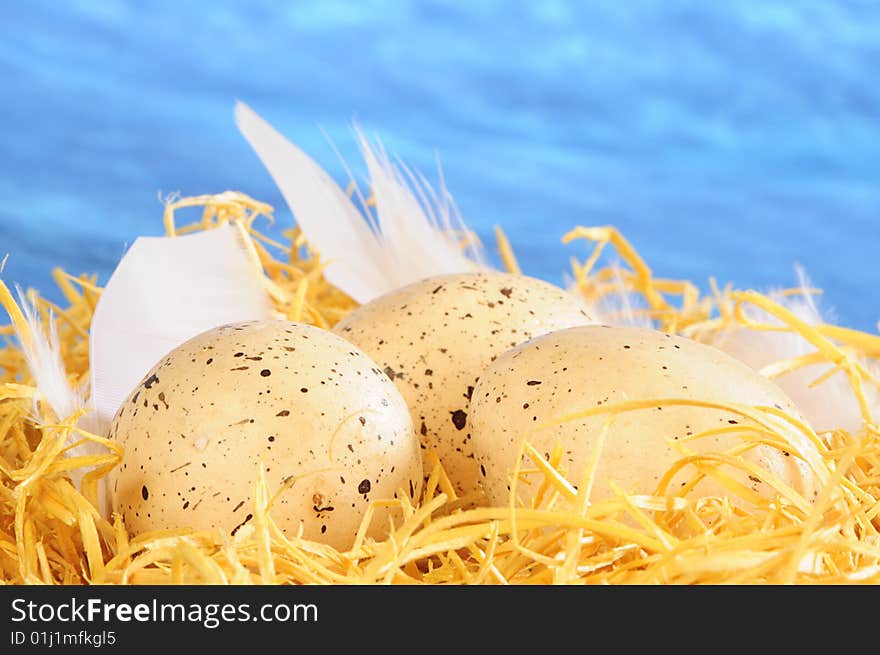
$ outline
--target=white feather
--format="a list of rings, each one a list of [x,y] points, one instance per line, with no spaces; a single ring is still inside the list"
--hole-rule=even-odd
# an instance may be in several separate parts
[[[58,420],[64,420],[72,416],[85,406],[84,394],[71,386],[63,361],[57,332],[51,312],[45,325],[38,310],[25,294],[18,288],[19,304],[26,321],[29,335],[23,335],[16,330],[16,335],[21,345],[27,367],[31,374],[38,392],[34,405],[34,413],[38,421],[46,421],[45,413],[37,406],[40,401],[45,402]],[[99,453],[102,448],[90,442],[85,442],[67,451],[67,456],[74,457]],[[74,486],[79,487],[86,470],[77,468],[69,473]],[[90,425],[87,416],[82,416],[76,426],[89,431]],[[68,445],[80,440],[76,433],[72,433],[68,439]]]
[[[814,364],[776,377],[775,381],[789,396],[815,430],[822,432],[837,429],[856,431],[863,427],[861,411],[846,374],[839,371],[818,385],[812,383],[832,369],[831,364]],[[815,348],[799,335],[791,332],[772,332],[756,330],[740,326],[734,326],[716,335],[713,344],[759,371],[771,364],[813,352]],[[809,291],[809,282],[803,270],[798,268],[801,293],[793,296],[786,296],[780,293],[769,293],[770,297],[810,325],[816,325],[827,322]],[[748,306],[747,311],[748,317],[757,322],[781,325],[779,321],[762,310]],[[880,409],[880,398],[874,389],[866,386],[864,390],[876,414]]]
[[[375,213],[361,213],[350,199],[318,164],[278,132],[246,105],[239,102],[235,108],[236,123],[275,181],[309,243],[329,262],[325,270],[327,279],[359,302],[364,303],[408,283],[439,274],[464,272],[483,267],[481,247],[472,242],[464,250],[454,237],[467,231],[447,190],[442,185],[439,194],[422,178],[415,175],[405,167],[394,164],[380,145],[373,147],[359,130],[357,134],[369,174]]]
[[[26,339],[23,335],[17,334],[23,350],[28,368],[35,382],[40,397],[46,401],[58,419],[63,420],[71,416],[84,405],[83,396],[71,387],[62,359],[57,331],[51,317],[47,325],[43,324],[39,312],[19,287],[18,289],[19,303],[30,332],[30,340]]]
[[[386,291],[435,275],[465,272],[482,264],[482,253],[473,241],[469,242],[468,251],[464,251],[456,239],[456,234],[463,238],[467,230],[446,189],[442,187],[439,199],[425,180],[412,174],[406,167],[394,165],[381,145],[372,146],[361,132],[357,131],[361,149],[370,177],[370,186],[376,206],[376,221],[380,228],[379,238],[381,243],[388,284]]]

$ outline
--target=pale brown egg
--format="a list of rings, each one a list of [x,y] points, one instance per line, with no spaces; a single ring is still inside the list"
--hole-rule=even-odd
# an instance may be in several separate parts
[[[401,288],[360,307],[338,324],[333,330],[367,352],[396,384],[410,408],[414,426],[424,446],[438,454],[459,495],[478,493],[479,469],[475,462],[471,433],[468,423],[468,407],[473,390],[484,368],[508,349],[537,336],[556,330],[589,323],[590,319],[580,299],[556,286],[527,276],[501,273],[472,273],[434,277]]]
[[[173,350],[154,367],[118,410],[110,434],[125,447],[125,459],[110,477],[111,503],[134,533],[163,528],[220,528],[231,535],[252,520],[254,488],[261,462],[265,467],[271,494],[281,490],[269,514],[289,536],[303,529],[303,536],[343,548],[350,546],[370,501],[390,499],[401,492],[417,500],[422,482],[421,457],[405,402],[383,371],[361,350],[332,333],[311,326],[280,321],[259,321],[223,326],[201,334]],[[383,536],[388,526],[388,516],[380,510],[371,536]]]
[[[608,415],[600,415],[539,429],[573,413],[627,401],[674,399],[773,407],[799,418],[795,406],[775,384],[720,350],[688,340],[648,329],[595,326],[569,329],[539,337],[507,352],[486,369],[474,391],[470,417],[474,451],[488,500],[494,505],[506,505],[510,498],[510,482],[521,443],[525,438],[542,454],[549,455],[559,443],[563,449],[562,466],[573,484],[579,484],[595,452],[600,452],[592,493],[593,501],[611,496],[613,480],[624,492],[653,493],[665,472],[682,456],[669,442],[684,440],[710,429],[723,428],[724,434],[688,441],[687,446],[698,452],[719,451],[744,442],[743,437],[755,423],[732,411],[698,406],[673,406],[660,404],[617,415],[609,425],[601,451],[596,448]],[[759,446],[744,456],[770,471],[811,500],[816,492],[816,480],[806,462],[774,447]],[[733,476],[762,496],[774,493],[760,478],[732,471]],[[706,481],[695,489],[695,493],[725,494],[723,486]],[[524,500],[532,499],[536,485],[518,484],[517,493]],[[673,489],[695,473],[692,468],[673,480]]]

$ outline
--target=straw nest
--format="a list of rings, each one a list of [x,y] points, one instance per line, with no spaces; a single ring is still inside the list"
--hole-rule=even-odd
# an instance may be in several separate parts
[[[13,584],[310,583],[353,584],[514,584],[871,583],[880,581],[880,435],[863,390],[878,383],[864,363],[880,358],[880,337],[832,325],[808,325],[784,307],[759,293],[712,286],[705,296],[690,282],[657,278],[615,228],[574,228],[563,241],[585,240],[594,246],[586,261],[572,260],[573,283],[588,301],[597,302],[622,290],[640,299],[640,310],[661,330],[703,340],[734,323],[752,330],[781,330],[799,334],[815,349],[809,354],[773,365],[774,375],[824,361],[845,373],[862,410],[865,428],[855,434],[840,430],[821,434],[773,408],[728,406],[762,427],[732,451],[697,455],[686,443],[674,442],[682,457],[651,495],[619,495],[594,503],[582,492],[591,486],[567,479],[559,451],[544,456],[523,441],[516,483],[537,485],[539,492],[528,507],[515,502],[515,484],[509,507],[462,509],[440,464],[427,468],[424,496],[414,505],[406,498],[390,501],[402,507],[404,519],[383,542],[359,538],[347,553],[280,531],[270,516],[273,489],[267,488],[262,471],[255,471],[254,521],[231,536],[220,531],[169,530],[131,536],[118,515],[108,522],[95,509],[97,484],[124,456],[119,445],[75,427],[79,416],[54,417],[39,396],[10,325],[0,329],[7,342],[0,355],[0,568],[3,582]],[[234,221],[264,272],[264,282],[280,316],[329,328],[357,304],[323,278],[321,261],[295,230],[285,233],[285,243],[273,242],[254,228],[255,219],[271,216],[271,208],[237,192],[168,201],[164,221],[168,234],[181,234]],[[74,276],[57,269],[52,273],[68,304],[61,308],[29,290],[30,300],[57,331],[63,359],[73,385],[81,387],[89,380],[88,331],[100,290],[95,276]],[[759,442],[796,453],[804,438],[816,444],[822,459],[810,462],[824,486],[818,498],[811,503],[740,456]],[[665,484],[680,469],[692,473],[692,484],[709,475],[729,492],[723,497],[684,498]],[[758,497],[735,482],[734,469],[748,470],[776,490],[770,498]],[[0,281],[0,300],[15,324],[26,328],[20,311],[8,289]],[[181,229],[174,224],[177,209],[202,206],[202,220]],[[73,458],[66,453],[84,439],[102,445],[104,454]],[[500,230],[497,243],[507,269],[520,270],[510,247]],[[624,266],[599,266],[605,247],[613,246]],[[594,410],[613,416],[639,407],[619,404]],[[80,490],[71,483],[71,471],[86,470]],[[771,320],[756,323],[752,309]],[[657,398],[652,404],[682,402]]]

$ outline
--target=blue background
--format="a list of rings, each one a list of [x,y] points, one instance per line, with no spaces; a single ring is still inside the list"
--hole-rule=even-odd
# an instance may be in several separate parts
[[[75,272],[98,272],[103,283],[124,249],[137,235],[162,233],[158,193],[203,194],[235,188],[276,205],[282,226],[292,220],[270,178],[237,131],[231,118],[234,99],[244,99],[342,181],[343,170],[318,127],[324,128],[351,164],[358,160],[349,127],[353,119],[380,135],[388,148],[433,179],[438,153],[450,188],[469,224],[488,240],[496,222],[505,227],[527,272],[559,282],[570,254],[584,255],[586,248],[560,245],[559,237],[574,224],[613,224],[622,229],[660,275],[762,288],[794,282],[793,263],[802,262],[845,324],[875,330],[880,305],[880,2],[642,0],[634,2],[367,2],[129,3],[53,2],[45,0],[3,4],[0,10],[0,126],[0,254],[11,253],[4,277],[48,291],[53,264]]]

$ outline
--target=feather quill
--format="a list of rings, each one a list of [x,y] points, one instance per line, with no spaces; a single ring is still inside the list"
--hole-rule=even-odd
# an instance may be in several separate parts
[[[402,165],[395,164],[380,145],[373,146],[360,131],[356,132],[369,175],[374,214],[366,206],[363,214],[347,195],[318,164],[242,102],[235,106],[235,122],[276,183],[307,240],[328,262],[325,272],[327,279],[362,304],[406,284],[435,275],[470,271],[485,267],[481,246],[472,240],[462,245],[455,237],[466,238],[468,232],[445,186],[436,191],[425,180]]]

